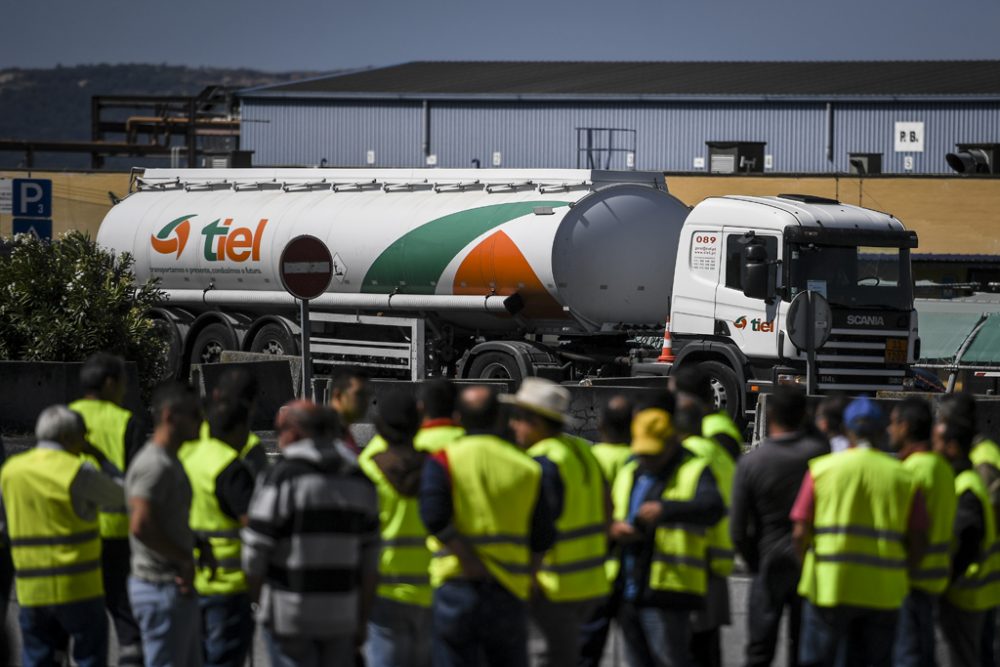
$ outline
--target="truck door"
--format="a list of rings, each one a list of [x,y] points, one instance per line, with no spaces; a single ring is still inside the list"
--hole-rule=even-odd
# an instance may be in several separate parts
[[[741,266],[744,249],[749,241],[765,246],[769,260],[781,259],[781,245],[777,234],[756,233],[751,237],[747,228],[725,227],[723,231],[722,248],[724,260],[716,292],[715,311],[716,333],[726,335],[734,341],[747,357],[776,358],[778,351],[778,337],[781,300],[778,296],[770,306],[760,299],[753,299],[744,295],[741,279]]]

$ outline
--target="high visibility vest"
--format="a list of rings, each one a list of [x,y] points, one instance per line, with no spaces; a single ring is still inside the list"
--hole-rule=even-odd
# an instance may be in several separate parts
[[[252,450],[256,447],[261,446],[261,441],[259,436],[255,433],[251,431],[248,435],[245,445],[237,455],[242,460],[246,459]],[[210,427],[207,421],[203,421],[200,427],[199,436],[199,440],[205,440],[210,438]]]
[[[530,457],[545,457],[557,466],[562,481],[563,493],[562,513],[556,520],[557,537],[552,549],[544,556],[537,578],[541,589],[548,599],[555,602],[577,601],[606,596],[611,590],[604,573],[608,545],[607,538],[608,524],[605,481],[599,465],[590,451],[591,446],[588,441],[566,434],[536,442],[527,452]]]
[[[605,479],[609,485],[613,484],[614,480],[621,469],[632,455],[628,443],[615,444],[611,443],[596,443],[591,447],[591,451],[601,469]]]
[[[704,417],[702,423],[702,436],[709,438],[713,438],[717,435],[722,434],[727,435],[734,439],[737,443],[743,443],[743,435],[740,430],[730,416],[724,411],[718,411]]]
[[[717,441],[701,436],[691,436],[683,441],[683,446],[696,455],[705,458],[708,463],[726,507],[726,515],[717,523],[708,529],[708,545],[707,549],[710,570],[715,576],[726,577],[732,574],[735,553],[730,532],[729,512],[735,468],[735,463],[729,453]]]
[[[427,546],[427,532],[420,517],[417,497],[407,497],[400,495],[373,460],[375,455],[387,449],[387,444],[380,436],[376,436],[363,450],[358,460],[360,468],[376,486],[379,502],[379,512],[381,536],[381,548],[377,596],[407,604],[429,607],[432,599],[429,570],[431,559],[431,553]]]
[[[955,488],[956,496],[960,496],[968,491],[973,493],[980,503],[983,513],[985,528],[979,560],[969,565],[965,572],[950,585],[944,596],[955,606],[966,611],[986,611],[1000,605],[1000,552],[998,548],[994,514],[987,488],[979,475],[973,470],[967,470],[958,474],[955,479]]]
[[[446,447],[452,489],[453,509],[453,524],[460,537],[468,543],[498,583],[522,600],[528,600],[531,586],[530,524],[540,492],[541,466],[512,444],[494,436],[475,435],[462,437]],[[462,576],[462,570],[457,558],[436,538],[431,537],[427,542],[433,554],[431,566],[431,583],[436,587],[453,578]]]
[[[261,442],[259,437],[256,433],[250,432],[248,435],[246,443],[237,456],[242,460],[245,459],[255,447],[261,446]]]
[[[127,426],[132,416],[131,412],[109,401],[94,399],[81,399],[71,403],[68,407],[82,416],[87,430],[87,439],[97,449],[121,472],[125,473],[125,441]],[[126,505],[123,504],[119,507],[100,508],[98,518],[101,537],[107,539],[127,539],[129,534],[129,524]],[[91,462],[99,469],[99,465],[93,457],[84,455],[83,459]]]
[[[7,530],[14,567],[18,603],[23,607],[58,605],[102,597],[104,593],[101,566],[101,543],[98,522],[81,519],[73,509],[69,488],[84,462],[82,458],[61,450],[35,448],[10,458],[0,471],[0,482],[7,518]]]
[[[192,499],[189,517],[190,528],[201,541],[208,541],[217,564],[214,574],[209,567],[197,567],[195,574],[195,588],[199,595],[227,595],[245,591],[247,587],[245,576],[242,570],[241,555],[240,522],[221,511],[216,494],[217,477],[233,462],[237,460],[238,454],[230,445],[211,437],[202,440],[185,443],[178,452],[178,457],[184,468],[192,488]]]
[[[920,489],[926,501],[930,522],[929,544],[927,550],[916,571],[909,573],[912,588],[936,595],[943,593],[949,582],[952,532],[957,506],[957,497],[955,493],[955,476],[951,466],[941,455],[931,452],[917,452],[907,457],[901,464],[910,473],[916,486]]]
[[[798,589],[799,594],[818,607],[852,606],[885,610],[898,609],[908,592],[907,555],[904,541],[915,488],[912,478],[899,461],[881,452],[865,448],[855,448],[836,454],[825,455],[814,459],[809,464],[815,492],[813,543],[806,555]]]
[[[993,441],[988,439],[984,439],[975,444],[970,452],[970,460],[974,466],[988,464],[1000,469],[1000,447]]]
[[[420,451],[436,452],[465,434],[464,428],[453,425],[441,425],[421,428],[414,438],[414,448]]]
[[[707,532],[705,527],[691,524],[661,524],[655,528],[654,548],[649,571],[649,588],[654,591],[683,593],[704,596],[707,588]],[[684,502],[690,501],[694,498],[700,478],[708,466],[708,460],[684,451],[685,458],[672,473],[661,496],[661,500]],[[616,479],[612,492],[615,521],[627,521],[632,491],[638,471],[638,463],[633,460],[625,465]]]

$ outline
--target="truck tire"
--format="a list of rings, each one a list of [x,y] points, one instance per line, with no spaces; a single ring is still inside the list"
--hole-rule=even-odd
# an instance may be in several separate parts
[[[277,355],[298,355],[298,344],[282,325],[274,323],[269,323],[262,326],[254,336],[251,347],[251,352]]]
[[[190,364],[197,364],[218,363],[221,359],[221,353],[226,350],[232,350],[237,349],[237,342],[230,329],[220,323],[213,323],[206,326],[197,336],[191,349]]]
[[[496,352],[488,352],[476,357],[469,368],[468,377],[474,379],[509,379],[518,384],[523,378],[522,373],[515,359],[507,354]]]
[[[169,320],[158,317],[152,320],[155,329],[162,331],[168,343],[165,353],[165,368],[161,380],[172,380],[181,377],[183,358],[183,341],[176,324]]]
[[[712,361],[706,361],[699,364],[700,369],[709,376],[715,396],[716,408],[727,412],[732,419],[738,423],[742,423],[743,415],[741,404],[741,398],[742,394],[736,374],[730,367],[720,362]]]

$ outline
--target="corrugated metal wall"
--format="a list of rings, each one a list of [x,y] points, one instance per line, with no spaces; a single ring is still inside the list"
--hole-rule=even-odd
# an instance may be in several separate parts
[[[499,152],[503,168],[569,168],[577,166],[577,127],[622,128],[636,131],[635,169],[694,172],[694,158],[709,159],[705,141],[763,141],[773,161],[770,171],[786,173],[848,172],[848,152],[882,152],[885,173],[904,173],[904,155],[914,156],[913,173],[950,173],[943,156],[959,142],[1000,141],[1000,103],[938,104],[833,104],[833,162],[827,161],[827,113],[825,103],[629,103],[606,104],[430,102],[430,152],[437,156],[438,167],[467,167],[477,158],[483,168],[493,166],[493,154]],[[312,101],[245,98],[242,147],[255,151],[254,165],[314,165],[326,158],[330,166],[365,166],[367,150],[375,151],[375,167],[422,167],[423,113],[420,102],[349,102],[317,99]],[[896,153],[894,149],[894,122],[924,121],[924,152]],[[625,168],[625,153],[615,155],[611,168]]]
[[[1000,104],[907,104],[888,105],[834,105],[834,152],[840,170],[847,170],[847,152],[882,152],[883,171],[887,173],[904,173],[904,158],[912,155],[914,163],[913,173],[954,173],[945,162],[945,154],[954,151],[956,143],[987,143],[1000,142]],[[924,151],[919,153],[896,153],[894,140],[895,122],[919,121],[924,123]]]
[[[367,166],[367,151],[374,151],[374,167],[411,167],[423,164],[421,146],[422,112],[420,103],[331,103],[318,100],[314,102],[276,100],[247,100],[242,106],[241,148],[254,151],[253,164],[259,166],[315,166],[326,158],[328,166],[347,167]]]

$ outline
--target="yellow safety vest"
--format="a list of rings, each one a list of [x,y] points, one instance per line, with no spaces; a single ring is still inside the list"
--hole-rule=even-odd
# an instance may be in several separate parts
[[[237,455],[241,460],[245,460],[252,450],[256,447],[261,445],[260,437],[255,433],[251,431],[248,435],[245,445]],[[203,421],[200,427],[199,440],[205,440],[210,438],[210,427],[207,421]]]
[[[442,425],[438,426],[423,427],[419,430],[414,439],[414,448],[420,451],[436,452],[465,434],[464,428],[454,425]]]
[[[613,483],[618,473],[632,455],[628,443],[612,444],[614,443],[596,443],[591,447],[591,451],[598,463],[600,467],[605,479],[610,486]]]
[[[722,434],[730,436],[738,443],[743,443],[743,435],[731,417],[724,411],[720,411],[708,415],[703,418],[702,425],[702,436],[709,438],[713,438],[717,435]]]
[[[81,519],[73,509],[69,488],[84,462],[82,458],[61,450],[35,448],[9,459],[0,472],[0,485],[6,510],[9,542],[14,566],[18,603],[23,607],[58,605],[102,597],[104,593],[101,566],[101,543],[98,522]]]
[[[982,508],[985,527],[984,535],[981,545],[980,559],[970,565],[964,573],[951,583],[945,595],[949,602],[961,609],[971,611],[986,611],[1000,605],[1000,551],[998,547],[994,513],[985,484],[975,470],[965,470],[955,477],[955,488],[956,496],[960,496],[970,490],[979,501]]]
[[[735,468],[735,463],[729,453],[715,440],[701,436],[691,436],[683,441],[683,446],[696,455],[705,458],[708,463],[726,507],[726,515],[717,523],[708,529],[708,545],[707,549],[710,570],[715,576],[726,577],[732,575],[735,553],[730,532],[729,512]]]
[[[852,606],[885,610],[898,609],[908,592],[907,555],[904,541],[915,488],[912,478],[899,461],[881,452],[866,448],[854,448],[841,453],[821,456],[812,460],[809,465],[815,492],[813,543],[806,555],[798,589],[799,594],[818,607]]]
[[[206,567],[197,567],[195,575],[195,588],[200,595],[229,595],[247,590],[246,578],[242,570],[241,556],[240,523],[223,512],[216,496],[217,477],[239,456],[230,445],[211,437],[202,440],[185,443],[178,452],[178,457],[184,468],[192,488],[192,498],[189,520],[190,528],[200,540],[208,540],[217,563],[215,572]]]
[[[519,599],[528,600],[531,588],[531,557],[529,543],[531,521],[540,492],[541,466],[510,443],[494,436],[475,435],[462,437],[446,447],[452,488],[453,508],[453,524],[460,537],[468,543],[495,579]],[[462,576],[462,570],[457,558],[436,538],[431,537],[427,542],[433,554],[431,569],[431,584],[436,587],[450,579]]]
[[[911,475],[915,484],[922,492],[926,501],[930,522],[929,546],[916,571],[910,573],[912,588],[936,595],[942,594],[948,585],[950,570],[950,557],[953,527],[957,506],[957,497],[955,493],[955,476],[951,466],[941,455],[931,452],[917,452],[907,457],[901,464]]]
[[[530,457],[545,457],[557,466],[563,486],[562,514],[556,520],[557,537],[552,549],[544,557],[537,577],[542,591],[549,600],[557,602],[577,601],[606,596],[611,590],[604,572],[608,546],[607,538],[608,524],[605,481],[599,465],[591,453],[591,446],[588,441],[566,434],[541,440],[526,451]]]
[[[985,464],[989,464],[1000,469],[1000,447],[993,441],[988,439],[984,439],[975,444],[970,453],[970,460],[974,466]]]
[[[407,604],[429,607],[432,599],[429,570],[431,559],[431,553],[427,546],[427,532],[419,515],[418,498],[401,496],[372,459],[375,455],[387,449],[387,443],[379,436],[375,436],[364,449],[358,459],[360,468],[376,486],[379,500],[379,515],[382,541],[379,568],[378,596]]]
[[[655,552],[652,556],[649,575],[649,588],[654,591],[683,593],[704,596],[707,588],[707,532],[704,527],[691,524],[661,524],[656,527],[654,539]],[[682,455],[686,457],[672,473],[661,496],[661,500],[684,502],[690,501],[694,498],[700,478],[708,465],[708,460],[685,451]],[[632,491],[638,471],[638,463],[634,460],[627,463],[616,478],[612,492],[615,521],[627,521]],[[613,569],[618,570],[617,561]]]
[[[109,401],[94,399],[81,399],[71,403],[68,407],[83,417],[87,431],[87,439],[97,449],[121,472],[125,473],[125,439],[128,422],[133,417],[131,412]],[[126,505],[113,508],[100,508],[98,518],[101,537],[107,539],[127,539],[129,534],[129,524]],[[99,469],[99,465],[93,457],[83,456],[84,460],[92,462]]]

